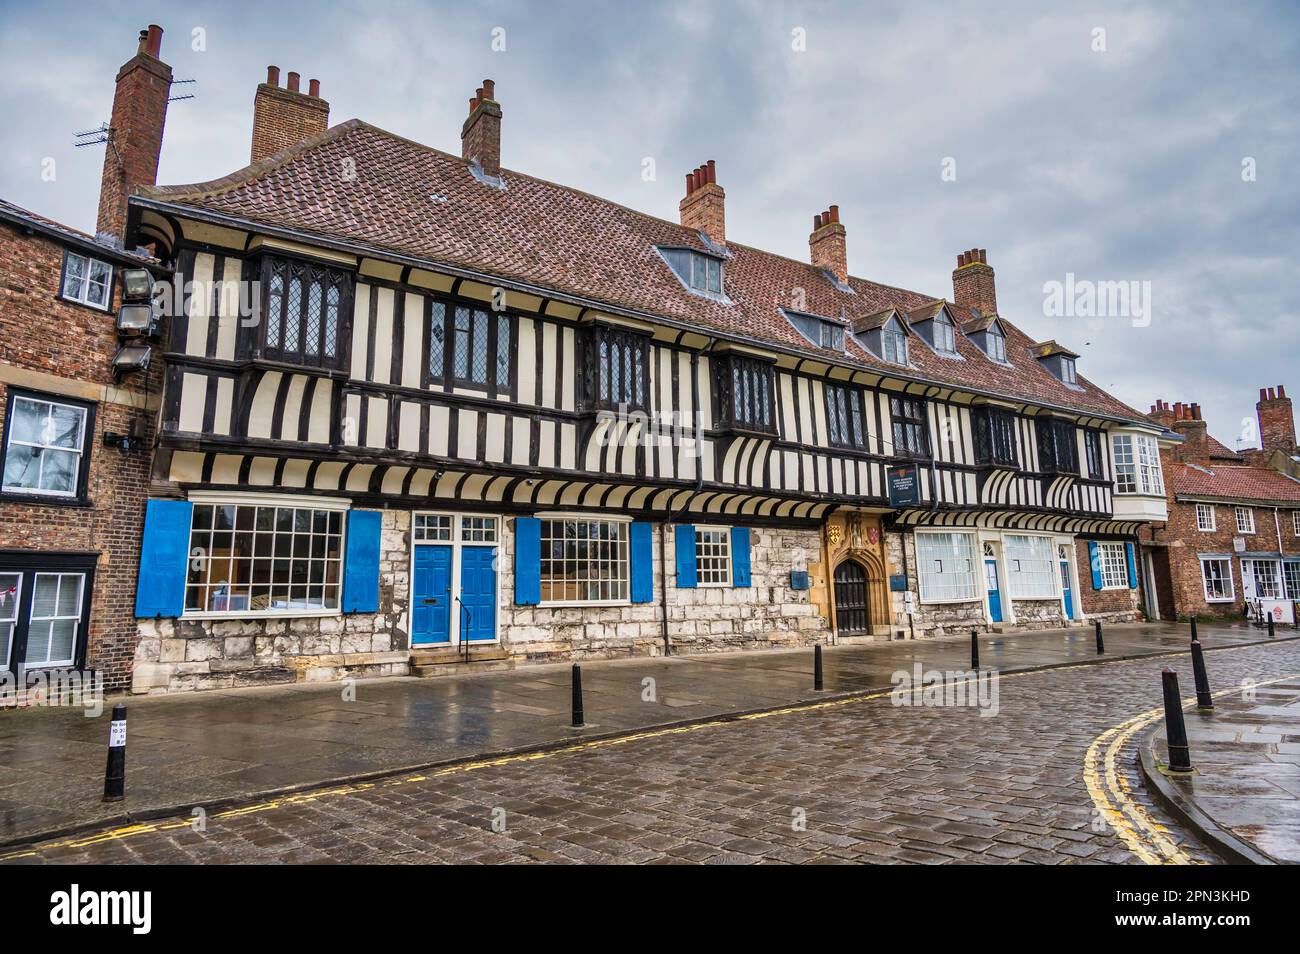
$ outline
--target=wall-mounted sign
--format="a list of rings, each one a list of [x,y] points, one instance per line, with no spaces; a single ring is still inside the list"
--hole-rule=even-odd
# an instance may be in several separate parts
[[[809,575],[807,571],[792,570],[790,577],[790,585],[792,590],[797,591],[804,591],[809,589]]]
[[[1246,541],[1244,537],[1233,537],[1233,543],[1234,551],[1238,553],[1242,553],[1246,551]]]
[[[891,506],[898,507],[915,505],[921,503],[920,496],[918,469],[916,464],[891,465],[887,471],[888,498]]]
[[[910,616],[916,614],[916,604],[915,595],[912,591],[905,592],[904,601],[904,609],[906,614]]]
[[[889,587],[892,592],[905,592],[907,589],[907,580],[905,575],[899,574],[897,575],[891,575],[889,581]]]

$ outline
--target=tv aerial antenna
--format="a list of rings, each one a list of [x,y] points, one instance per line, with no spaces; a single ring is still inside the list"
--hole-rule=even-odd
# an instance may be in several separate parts
[[[79,148],[102,144],[107,144],[113,151],[120,165],[122,158],[115,145],[115,129],[106,121],[97,126],[74,134],[74,147]],[[167,98],[169,103],[196,98],[196,92],[189,92]],[[187,79],[174,80],[171,86],[196,84],[197,80],[191,78]]]

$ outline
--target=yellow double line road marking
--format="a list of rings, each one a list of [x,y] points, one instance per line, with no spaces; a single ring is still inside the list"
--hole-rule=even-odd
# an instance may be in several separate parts
[[[1129,849],[1147,864],[1191,865],[1201,863],[1193,859],[1174,842],[1165,826],[1156,821],[1132,796],[1128,780],[1117,768],[1118,757],[1134,736],[1163,717],[1163,707],[1148,710],[1108,730],[1096,738],[1087,750],[1083,776],[1096,810]],[[1257,687],[1297,679],[1297,674],[1255,683]],[[1240,693],[1240,687],[1213,692],[1214,699]],[[1184,710],[1197,702],[1195,696],[1181,700]]]

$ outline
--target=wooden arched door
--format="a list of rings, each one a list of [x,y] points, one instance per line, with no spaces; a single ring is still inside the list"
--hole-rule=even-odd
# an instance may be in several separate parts
[[[837,631],[839,635],[848,636],[869,634],[871,630],[868,593],[868,582],[866,569],[857,561],[850,559],[842,562],[834,571],[834,595]]]

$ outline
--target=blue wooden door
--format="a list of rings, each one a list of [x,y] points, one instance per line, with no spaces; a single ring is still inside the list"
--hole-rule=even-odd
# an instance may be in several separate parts
[[[985,560],[985,567],[986,583],[990,615],[992,622],[1003,622],[997,564],[996,560]]]
[[[448,545],[416,545],[414,549],[412,633],[412,645],[450,642],[452,546]]]
[[[460,588],[460,616],[461,638],[471,641],[489,641],[495,638],[496,608],[496,595],[495,546],[469,546],[461,547]]]
[[[1070,571],[1068,561],[1062,560],[1060,566],[1062,589],[1064,601],[1065,613],[1067,619],[1073,619],[1074,612]]]

